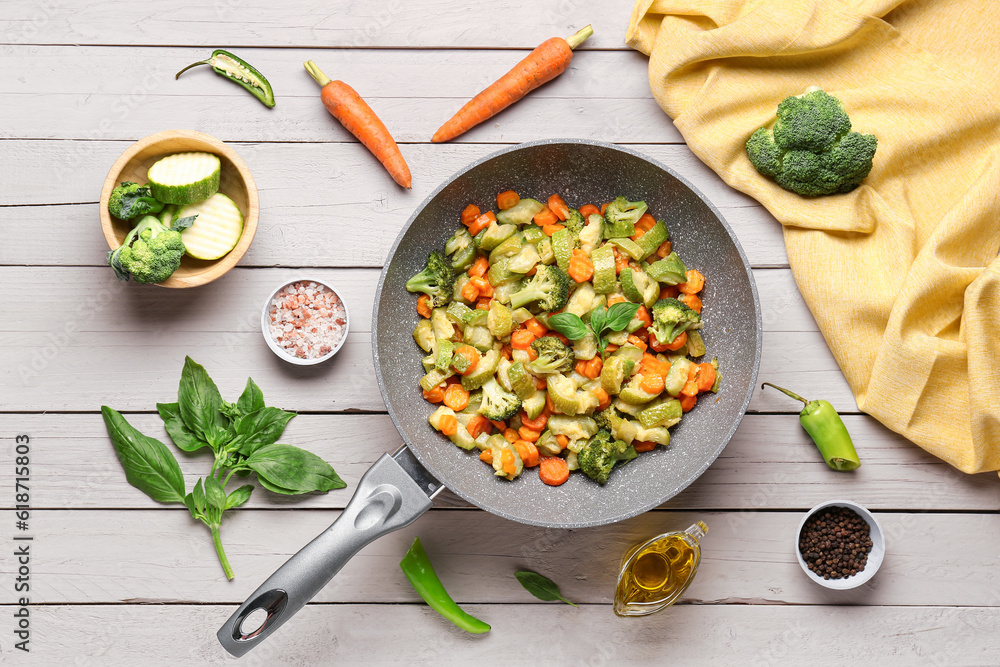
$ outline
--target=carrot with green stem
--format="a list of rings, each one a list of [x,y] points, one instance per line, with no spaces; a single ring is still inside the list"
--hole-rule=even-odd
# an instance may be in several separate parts
[[[312,60],[304,63],[305,68],[315,81],[322,86],[321,99],[328,111],[369,150],[380,161],[397,184],[406,188],[411,188],[411,173],[395,141],[383,123],[359,94],[350,86],[342,81],[329,79]]]
[[[492,117],[530,92],[558,76],[567,69],[573,57],[573,50],[593,34],[592,26],[588,25],[567,39],[556,37],[547,40],[537,47],[513,68],[467,103],[449,120],[437,130],[432,139],[436,143],[448,141],[462,134],[478,124]]]

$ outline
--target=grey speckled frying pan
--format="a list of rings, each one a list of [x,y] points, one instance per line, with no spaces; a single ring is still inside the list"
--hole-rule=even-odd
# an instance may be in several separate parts
[[[237,611],[218,632],[219,641],[233,654],[242,656],[312,598],[361,547],[385,533],[406,526],[430,508],[433,496],[445,486],[470,502],[501,517],[537,526],[575,528],[609,524],[640,514],[676,495],[704,472],[730,441],[751,399],[761,354],[762,332],[759,304],[751,269],[735,237],[717,210],[680,175],[634,151],[610,144],[581,140],[544,140],[508,148],[474,162],[443,184],[416,210],[391,248],[377,291],[373,322],[373,350],[378,381],[389,413],[407,446],[378,460],[360,482],[353,499],[335,523],[282,566]],[[441,247],[458,226],[459,211],[472,202],[484,210],[494,208],[496,193],[509,189],[541,200],[557,192],[572,206],[609,201],[619,195],[648,202],[650,211],[667,223],[674,246],[689,267],[698,268],[706,277],[702,331],[709,357],[718,357],[723,380],[717,401],[704,400],[673,429],[671,445],[643,455],[615,471],[604,487],[577,473],[560,487],[545,486],[536,475],[526,474],[511,482],[498,478],[473,454],[455,447],[426,423],[432,408],[417,391],[423,353],[411,338],[417,319],[414,296],[405,290],[405,281],[424,267],[429,251]]]

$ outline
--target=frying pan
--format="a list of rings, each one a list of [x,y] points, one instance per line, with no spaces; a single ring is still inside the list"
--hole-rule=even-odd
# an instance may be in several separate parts
[[[672,497],[701,475],[723,450],[737,428],[751,398],[759,363],[762,339],[759,301],[749,264],[733,233],[716,209],[680,175],[631,149],[588,140],[543,140],[508,148],[471,163],[432,193],[411,216],[390,251],[377,288],[373,318],[373,353],[378,381],[387,409],[405,444],[392,455],[385,454],[366,472],[348,506],[328,529],[298,552],[256,590],[217,633],[221,643],[232,655],[241,656],[263,640],[323,588],[354,553],[379,536],[406,526],[428,510],[436,493],[446,487],[476,506],[505,518],[541,527],[578,528],[617,522],[649,510]],[[723,381],[717,401],[704,400],[673,429],[671,445],[643,455],[616,470],[604,487],[577,473],[561,486],[549,487],[529,473],[511,482],[495,477],[477,458],[451,444],[426,423],[431,409],[417,390],[423,354],[411,338],[417,319],[414,295],[405,292],[405,280],[423,269],[430,249],[440,248],[458,226],[459,213],[469,202],[490,210],[498,192],[510,189],[536,198],[559,192],[570,205],[606,202],[620,195],[647,202],[651,211],[667,222],[674,245],[689,266],[696,267],[706,276],[702,332],[709,355],[718,357]]]

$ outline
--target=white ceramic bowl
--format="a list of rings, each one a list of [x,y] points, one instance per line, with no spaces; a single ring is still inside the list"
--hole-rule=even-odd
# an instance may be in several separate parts
[[[308,276],[304,276],[283,282],[272,291],[264,302],[261,313],[261,326],[264,339],[270,349],[282,360],[295,365],[305,366],[319,364],[332,358],[344,345],[350,330],[350,317],[346,302],[336,289],[323,280]],[[294,356],[279,346],[270,333],[269,308],[272,300],[280,290],[289,285],[298,282],[312,282],[324,286],[332,291],[340,301],[344,309],[344,316],[345,322],[343,335],[337,344],[325,355],[321,357],[305,359]]]
[[[817,505],[807,512],[800,522],[796,531],[794,547],[798,562],[802,569],[811,580],[826,588],[836,590],[849,590],[862,585],[871,579],[880,567],[883,561],[885,552],[885,545],[883,533],[880,525],[874,516],[870,511],[854,502],[845,500],[832,500]],[[806,521],[816,513],[828,507],[840,507],[850,509],[860,516],[869,524],[872,547],[865,568],[855,575],[840,579],[825,579],[809,569],[799,549],[800,534]]]

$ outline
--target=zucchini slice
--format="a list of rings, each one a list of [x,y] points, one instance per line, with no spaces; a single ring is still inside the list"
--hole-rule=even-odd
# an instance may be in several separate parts
[[[154,163],[147,171],[148,186],[156,199],[165,203],[183,205],[196,203],[209,198],[218,191],[221,177],[221,162],[218,156],[204,152],[187,152],[167,156]]]
[[[243,231],[243,217],[241,211],[231,199],[222,193],[216,193],[203,201],[182,207],[176,215],[177,220],[188,216],[198,216],[191,226],[180,232],[188,255],[197,259],[212,260],[220,258],[229,253],[238,243]]]

